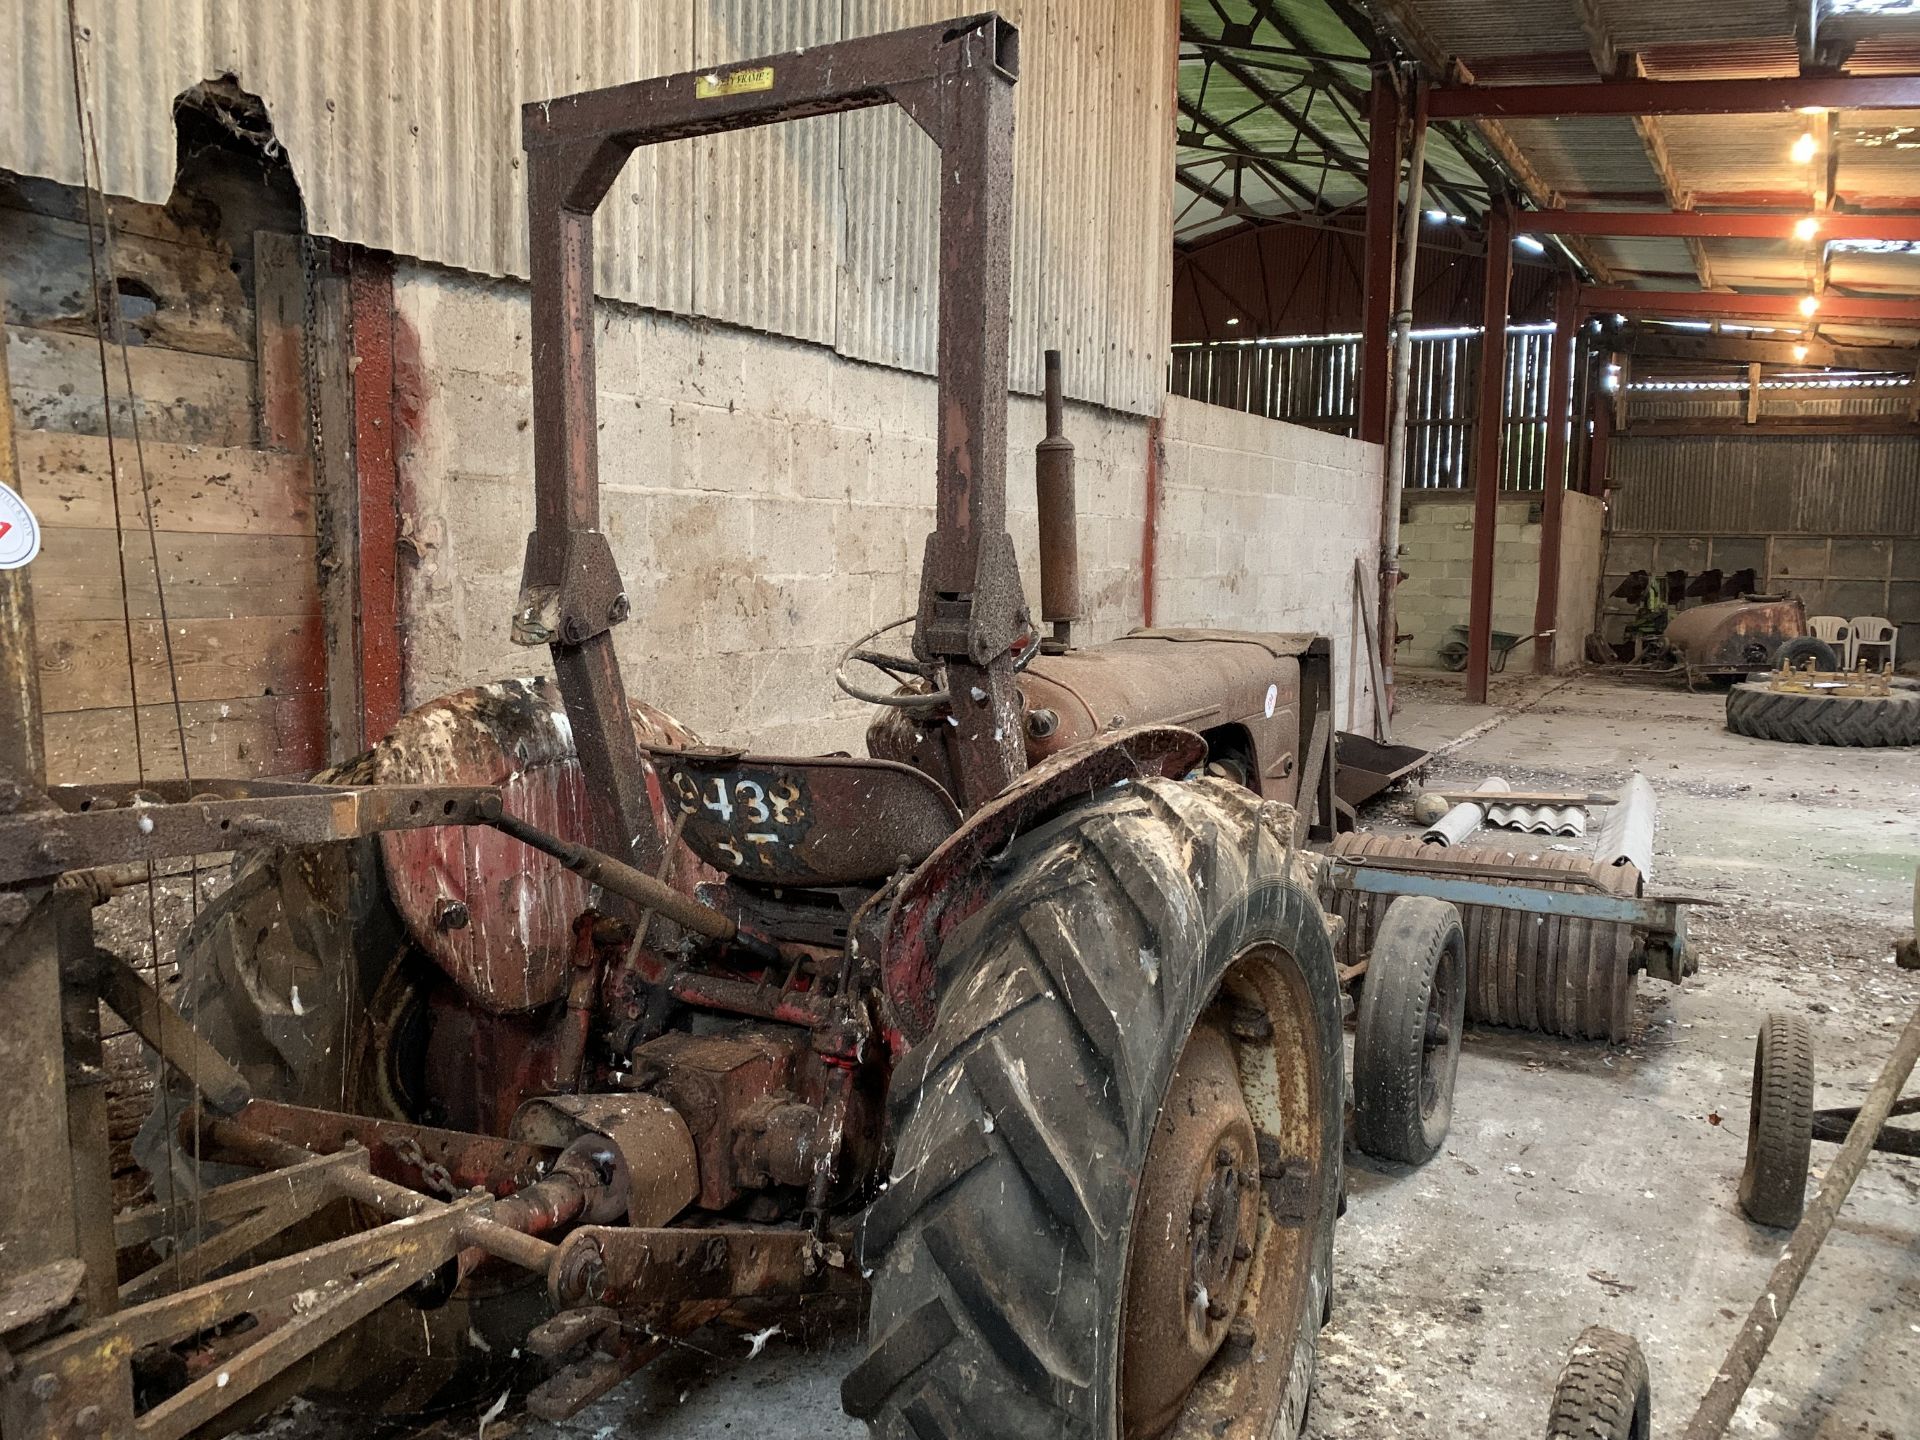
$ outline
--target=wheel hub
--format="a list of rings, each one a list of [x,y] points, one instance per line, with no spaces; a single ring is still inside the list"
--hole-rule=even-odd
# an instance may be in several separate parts
[[[1259,1164],[1255,1132],[1242,1090],[1232,1043],[1218,1026],[1203,1021],[1194,1031],[1179,1061],[1151,1142],[1142,1174],[1128,1284],[1122,1366],[1126,1440],[1148,1440],[1170,1425],[1187,1393],[1228,1335],[1245,1289],[1257,1240]]]

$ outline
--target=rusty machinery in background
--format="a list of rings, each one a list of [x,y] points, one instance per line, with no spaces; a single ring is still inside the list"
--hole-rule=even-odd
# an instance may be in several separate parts
[[[222,782],[10,789],[0,826],[6,1064],[21,1097],[0,1136],[11,1172],[39,1179],[0,1190],[10,1239],[0,1311],[0,1424],[9,1439],[191,1435],[303,1383],[410,1405],[509,1350],[537,1357],[536,1412],[569,1415],[683,1333],[750,1299],[840,1292],[869,1298],[868,1345],[842,1396],[882,1432],[1141,1440],[1169,1432],[1292,1433],[1304,1410],[1328,1294],[1348,1095],[1341,987],[1357,988],[1351,1120],[1364,1149],[1417,1163],[1445,1136],[1469,986],[1469,950],[1448,887],[1493,909],[1539,905],[1541,892],[1309,855],[1337,826],[1331,651],[1324,637],[1151,629],[1080,650],[1072,475],[1056,361],[1039,455],[1045,636],[1027,610],[1004,513],[1015,30],[990,14],[525,106],[533,285],[536,519],[512,626],[519,642],[550,647],[554,681],[495,682],[428,703],[361,758],[308,785]],[[710,746],[626,692],[612,636],[631,608],[600,520],[593,345],[593,213],[636,147],[885,103],[899,105],[941,150],[937,510],[907,647],[866,635],[843,654],[836,681],[878,707],[865,756],[788,757]],[[183,937],[177,1009],[93,941],[87,870],[238,850],[234,880]],[[97,1001],[121,1013],[165,1062],[160,1100],[140,1142],[159,1200],[119,1218],[108,1212]],[[1325,907],[1341,889],[1402,896],[1342,951]],[[1664,923],[1633,895],[1553,899],[1583,917]],[[31,780],[32,712],[3,752]]]

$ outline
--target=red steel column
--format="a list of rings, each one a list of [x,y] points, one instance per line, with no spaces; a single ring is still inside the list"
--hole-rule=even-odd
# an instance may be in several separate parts
[[[1361,376],[1358,435],[1361,440],[1376,444],[1385,443],[1388,420],[1395,257],[1400,163],[1400,104],[1388,74],[1375,71],[1369,111],[1369,160],[1366,208],[1365,257],[1366,290],[1363,302],[1362,341],[1360,351]]]
[[[1504,432],[1504,390],[1507,311],[1512,270],[1513,223],[1511,210],[1505,199],[1498,199],[1488,211],[1483,326],[1478,393],[1476,447],[1473,474],[1475,494],[1466,696],[1469,704],[1483,704],[1487,700],[1493,601],[1493,573]]]
[[[1556,288],[1554,315],[1555,328],[1550,353],[1540,562],[1533,630],[1540,632],[1556,627],[1563,503],[1567,482],[1567,441],[1570,422],[1571,381],[1577,325],[1575,279],[1562,275]],[[1556,639],[1534,644],[1534,669],[1541,674],[1551,672]]]

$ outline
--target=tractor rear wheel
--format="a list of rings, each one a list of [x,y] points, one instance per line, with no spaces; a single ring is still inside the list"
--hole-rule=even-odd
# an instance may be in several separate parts
[[[859,1255],[872,1284],[868,1353],[842,1385],[846,1408],[886,1436],[992,1435],[1010,1440],[1136,1440],[1253,1417],[1249,1432],[1291,1437],[1303,1423],[1329,1287],[1340,1172],[1343,1100],[1339,988],[1326,925],[1303,856],[1290,846],[1292,814],[1226,782],[1134,780],[1020,838],[1004,863],[996,895],[946,939],[939,962],[947,983],[934,1030],[900,1065],[889,1099],[896,1145],[890,1185],[862,1218]]]

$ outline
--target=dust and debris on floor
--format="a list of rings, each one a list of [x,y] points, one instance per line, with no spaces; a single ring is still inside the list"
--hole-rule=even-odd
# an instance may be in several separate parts
[[[1750,1226],[1733,1205],[1746,1137],[1752,1045],[1766,1011],[1805,1013],[1816,1037],[1819,1106],[1857,1104],[1920,996],[1920,977],[1894,968],[1891,946],[1909,927],[1914,870],[1920,863],[1920,750],[1825,750],[1744,739],[1724,730],[1722,695],[1588,678],[1495,677],[1494,706],[1464,705],[1458,676],[1405,674],[1395,739],[1434,747],[1495,721],[1431,765],[1426,784],[1465,789],[1496,773],[1518,788],[1604,792],[1639,769],[1660,799],[1653,887],[1707,898],[1690,922],[1701,970],[1680,989],[1642,980],[1634,1034],[1613,1046],[1476,1028],[1465,1038],[1451,1136],[1439,1157],[1417,1172],[1351,1157],[1348,1211],[1339,1229],[1334,1316],[1322,1335],[1310,1437],[1511,1437],[1539,1433],[1564,1352],[1583,1326],[1600,1322],[1640,1337],[1652,1366],[1656,1434],[1690,1414],[1781,1250],[1784,1234]],[[1920,1165],[1877,1154],[1859,1182],[1729,1433],[1747,1440],[1920,1437]],[[509,1407],[486,1427],[487,1440],[699,1440],[861,1436],[865,1429],[839,1411],[838,1380],[858,1355],[856,1323],[785,1326],[755,1354],[751,1329],[703,1331],[569,1422],[549,1425]],[[281,1415],[265,1433],[282,1440],[348,1436],[444,1440],[474,1436],[490,1395],[472,1410],[426,1422],[347,1425],[309,1410]],[[1407,795],[1388,795],[1362,817],[1370,828],[1411,828]],[[1571,842],[1512,835],[1516,851]],[[1834,1147],[1815,1144],[1816,1179]]]

